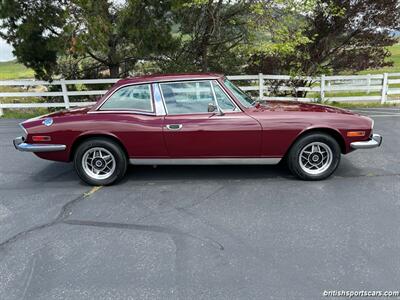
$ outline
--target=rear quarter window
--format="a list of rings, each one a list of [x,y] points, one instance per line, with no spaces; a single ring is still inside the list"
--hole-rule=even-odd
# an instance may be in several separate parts
[[[143,85],[135,85],[123,87],[119,89],[110,96],[101,107],[100,110],[131,110],[140,111],[153,112],[152,96],[151,91],[151,87],[148,83]]]

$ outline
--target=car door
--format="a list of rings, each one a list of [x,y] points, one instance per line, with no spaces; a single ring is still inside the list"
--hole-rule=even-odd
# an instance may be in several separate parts
[[[252,157],[260,157],[261,149],[261,127],[258,122],[246,114],[233,102],[216,81],[208,80],[200,81],[186,81],[162,83],[158,84],[162,93],[167,114],[164,118],[163,134],[169,155],[173,158],[184,158],[191,157],[200,158],[225,157],[229,158]]]

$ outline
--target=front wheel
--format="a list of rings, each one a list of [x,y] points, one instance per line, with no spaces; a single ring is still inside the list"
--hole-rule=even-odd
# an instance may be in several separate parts
[[[322,133],[311,133],[297,140],[290,150],[288,156],[288,167],[294,175],[304,180],[321,180],[327,178],[335,171],[339,164],[341,155],[340,147],[337,142],[332,136]]]
[[[77,147],[74,157],[74,164],[76,172],[83,181],[90,185],[110,185],[122,179],[127,169],[127,159],[125,154],[119,145],[112,141],[107,139],[98,138],[94,138],[85,141]]]

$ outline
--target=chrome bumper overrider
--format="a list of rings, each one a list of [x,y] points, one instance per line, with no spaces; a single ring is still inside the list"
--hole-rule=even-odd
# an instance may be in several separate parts
[[[366,149],[375,148],[380,146],[382,142],[382,136],[378,134],[373,134],[371,139],[366,141],[363,141],[353,142],[350,144],[353,149]]]
[[[24,142],[24,138],[22,137],[18,137],[13,140],[14,146],[17,150],[21,151],[30,152],[47,152],[58,151],[62,151],[66,149],[66,145],[56,144],[29,144]]]

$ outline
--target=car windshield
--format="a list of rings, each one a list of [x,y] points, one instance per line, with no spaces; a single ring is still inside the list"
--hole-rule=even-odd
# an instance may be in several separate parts
[[[224,83],[225,85],[234,95],[240,102],[241,104],[247,108],[253,106],[255,103],[255,101],[249,96],[240,89],[230,81],[228,79],[224,79]]]

